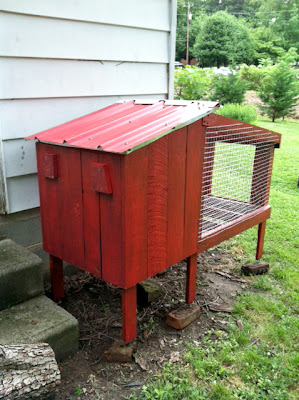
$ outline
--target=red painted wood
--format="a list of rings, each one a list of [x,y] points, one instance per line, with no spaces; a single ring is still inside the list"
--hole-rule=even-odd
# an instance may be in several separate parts
[[[185,184],[186,160],[187,128],[182,128],[169,135],[168,142],[169,159],[168,170],[168,232],[167,255],[167,262],[168,266],[175,264],[184,258],[183,245],[184,247],[184,226],[185,196]]]
[[[186,303],[188,304],[192,303],[195,299],[196,282],[197,264],[197,254],[193,254],[193,255],[187,258],[187,271],[186,292]]]
[[[41,202],[41,214],[43,234],[44,249],[51,254],[81,268],[84,266],[83,220],[82,211],[82,190],[80,150],[43,144],[39,144],[37,160],[38,164],[38,170],[41,171],[43,155],[50,151],[56,154],[58,163],[58,178],[54,180],[46,178],[39,173],[39,179]]]
[[[112,192],[112,187],[110,175],[109,171],[109,167],[107,165],[99,163],[94,163],[92,167],[92,180],[91,185],[93,190],[100,193],[111,194]]]
[[[122,187],[123,193],[123,216],[124,238],[124,246],[125,278],[124,287],[130,287],[144,280],[148,277],[147,264],[147,240],[148,236],[147,213],[148,206],[147,201],[147,195],[148,191],[147,184],[148,160],[148,147],[144,147],[128,155],[124,158],[123,173],[123,183]]]
[[[113,191],[112,195],[100,193],[100,225],[101,247],[102,273],[102,278],[107,281],[120,287],[124,287],[125,282],[124,271],[124,255],[123,236],[122,213],[122,201],[123,193],[122,170],[123,156],[116,155],[105,153],[99,153],[99,162],[108,165],[112,183],[113,181]]]
[[[191,254],[195,254],[197,250],[198,223],[200,215],[200,209],[202,189],[202,178],[204,155],[205,127],[202,126],[201,121],[197,121],[197,122],[188,126],[186,162],[185,195],[184,226],[184,258]]]
[[[56,299],[63,298],[64,296],[64,290],[63,269],[63,262],[61,259],[54,256],[50,254],[49,256],[50,278],[51,284],[52,296],[54,300]]]
[[[148,277],[152,276],[165,269],[167,265],[167,214],[168,192],[168,135],[149,145],[148,160],[148,191],[147,195],[148,209]]]
[[[137,305],[137,299],[136,286],[135,286],[122,290],[122,321],[123,325],[122,329],[123,335],[123,340],[127,343],[135,339],[137,335],[137,317],[136,313]]]
[[[92,177],[93,165],[98,162],[99,154],[98,152],[87,151],[81,150],[81,157],[82,178],[83,198],[83,210],[84,232],[84,268],[89,272],[99,277],[102,277],[101,264],[101,248],[100,225],[100,194],[95,191],[92,187]]]
[[[262,258],[263,252],[264,240],[266,225],[266,221],[263,222],[258,225],[258,238],[257,242],[256,259],[258,260]]]
[[[44,154],[42,158],[42,173],[44,176],[45,177],[51,179],[55,179],[59,176],[58,175],[57,154],[52,154],[46,153],[48,154]]]
[[[265,221],[270,218],[271,206],[266,206],[261,209],[259,213],[254,215],[251,217],[246,216],[240,219],[240,221],[236,225],[232,224],[232,226],[228,227],[224,230],[214,234],[215,235],[208,236],[204,239],[198,244],[198,254],[238,234],[248,229]]]

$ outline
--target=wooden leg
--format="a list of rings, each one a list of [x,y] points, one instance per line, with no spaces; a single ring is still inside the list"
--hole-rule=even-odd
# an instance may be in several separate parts
[[[50,271],[50,276],[52,291],[52,296],[54,300],[57,299],[64,297],[64,291],[63,270],[63,261],[59,258],[56,257],[52,255],[51,254],[49,259]]]
[[[136,339],[137,333],[137,317],[136,313],[137,303],[137,297],[136,286],[126,289],[122,289],[122,322],[123,340],[127,343]]]
[[[256,258],[257,260],[261,259],[263,253],[264,239],[266,225],[266,221],[263,222],[258,225],[258,238],[257,243]]]
[[[195,254],[187,258],[187,271],[186,292],[186,303],[188,304],[192,303],[195,299],[196,282],[197,262],[197,254]]]

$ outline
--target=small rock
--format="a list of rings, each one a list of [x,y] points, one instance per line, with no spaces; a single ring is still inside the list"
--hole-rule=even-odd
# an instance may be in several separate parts
[[[120,340],[115,340],[115,341],[109,349],[105,354],[107,361],[112,362],[123,363],[128,362],[132,360],[132,356],[135,350],[136,350],[135,345],[136,344],[132,343],[126,344],[124,341]]]
[[[171,312],[167,315],[166,323],[170,326],[176,329],[180,330],[184,328],[190,324],[200,316],[200,308],[198,305],[194,305],[190,307],[190,305],[185,305]]]
[[[243,324],[241,320],[238,319],[236,322],[236,324],[240,331],[243,331],[244,327],[243,329]]]
[[[249,264],[247,264],[242,266],[242,272],[246,275],[256,275],[263,274],[267,272],[269,268],[269,264],[264,262],[257,261]]]
[[[148,305],[155,300],[161,296],[162,290],[160,286],[151,280],[149,279],[142,282],[137,285],[137,301],[138,305],[142,306],[146,306]]]

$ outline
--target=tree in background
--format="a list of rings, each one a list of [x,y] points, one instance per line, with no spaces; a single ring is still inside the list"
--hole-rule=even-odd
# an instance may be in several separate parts
[[[201,30],[196,38],[193,50],[194,55],[199,59],[199,63],[202,67],[207,66],[215,66],[219,67],[223,65],[225,66],[242,62],[246,63],[250,63],[254,56],[254,45],[248,30],[241,20],[238,20],[233,16],[221,11],[206,18],[203,23]]]
[[[243,103],[245,97],[245,93],[247,89],[247,86],[245,82],[241,80],[239,74],[234,74],[232,73],[228,76],[218,75],[213,78],[211,86],[212,88],[210,96],[210,100],[214,101],[219,100],[221,105],[230,103],[239,104]]]
[[[273,123],[278,118],[289,116],[292,116],[299,96],[298,84],[296,76],[296,71],[290,67],[289,62],[290,61],[286,55],[279,63],[272,67],[262,81],[259,92],[259,96],[264,104],[260,109],[271,118]]]

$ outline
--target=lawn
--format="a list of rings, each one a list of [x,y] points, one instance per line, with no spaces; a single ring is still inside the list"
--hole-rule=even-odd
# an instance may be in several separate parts
[[[261,120],[257,125],[283,134],[281,149],[275,152],[274,168],[270,196],[272,211],[271,219],[267,223],[264,253],[263,260],[270,263],[271,268],[269,274],[251,278],[251,284],[238,299],[229,323],[228,332],[211,331],[198,347],[186,343],[186,355],[180,367],[165,366],[163,373],[143,388],[139,395],[130,398],[141,400],[149,399],[154,400],[246,399],[250,400],[265,399],[278,400],[299,398],[299,351],[298,347],[299,327],[298,311],[299,307],[299,191],[297,187],[299,158],[299,123],[294,121],[272,122]],[[247,261],[253,261],[256,243],[256,227],[223,244],[223,250],[233,252],[242,247],[246,255]],[[236,326],[236,319],[242,322],[243,331]]]

